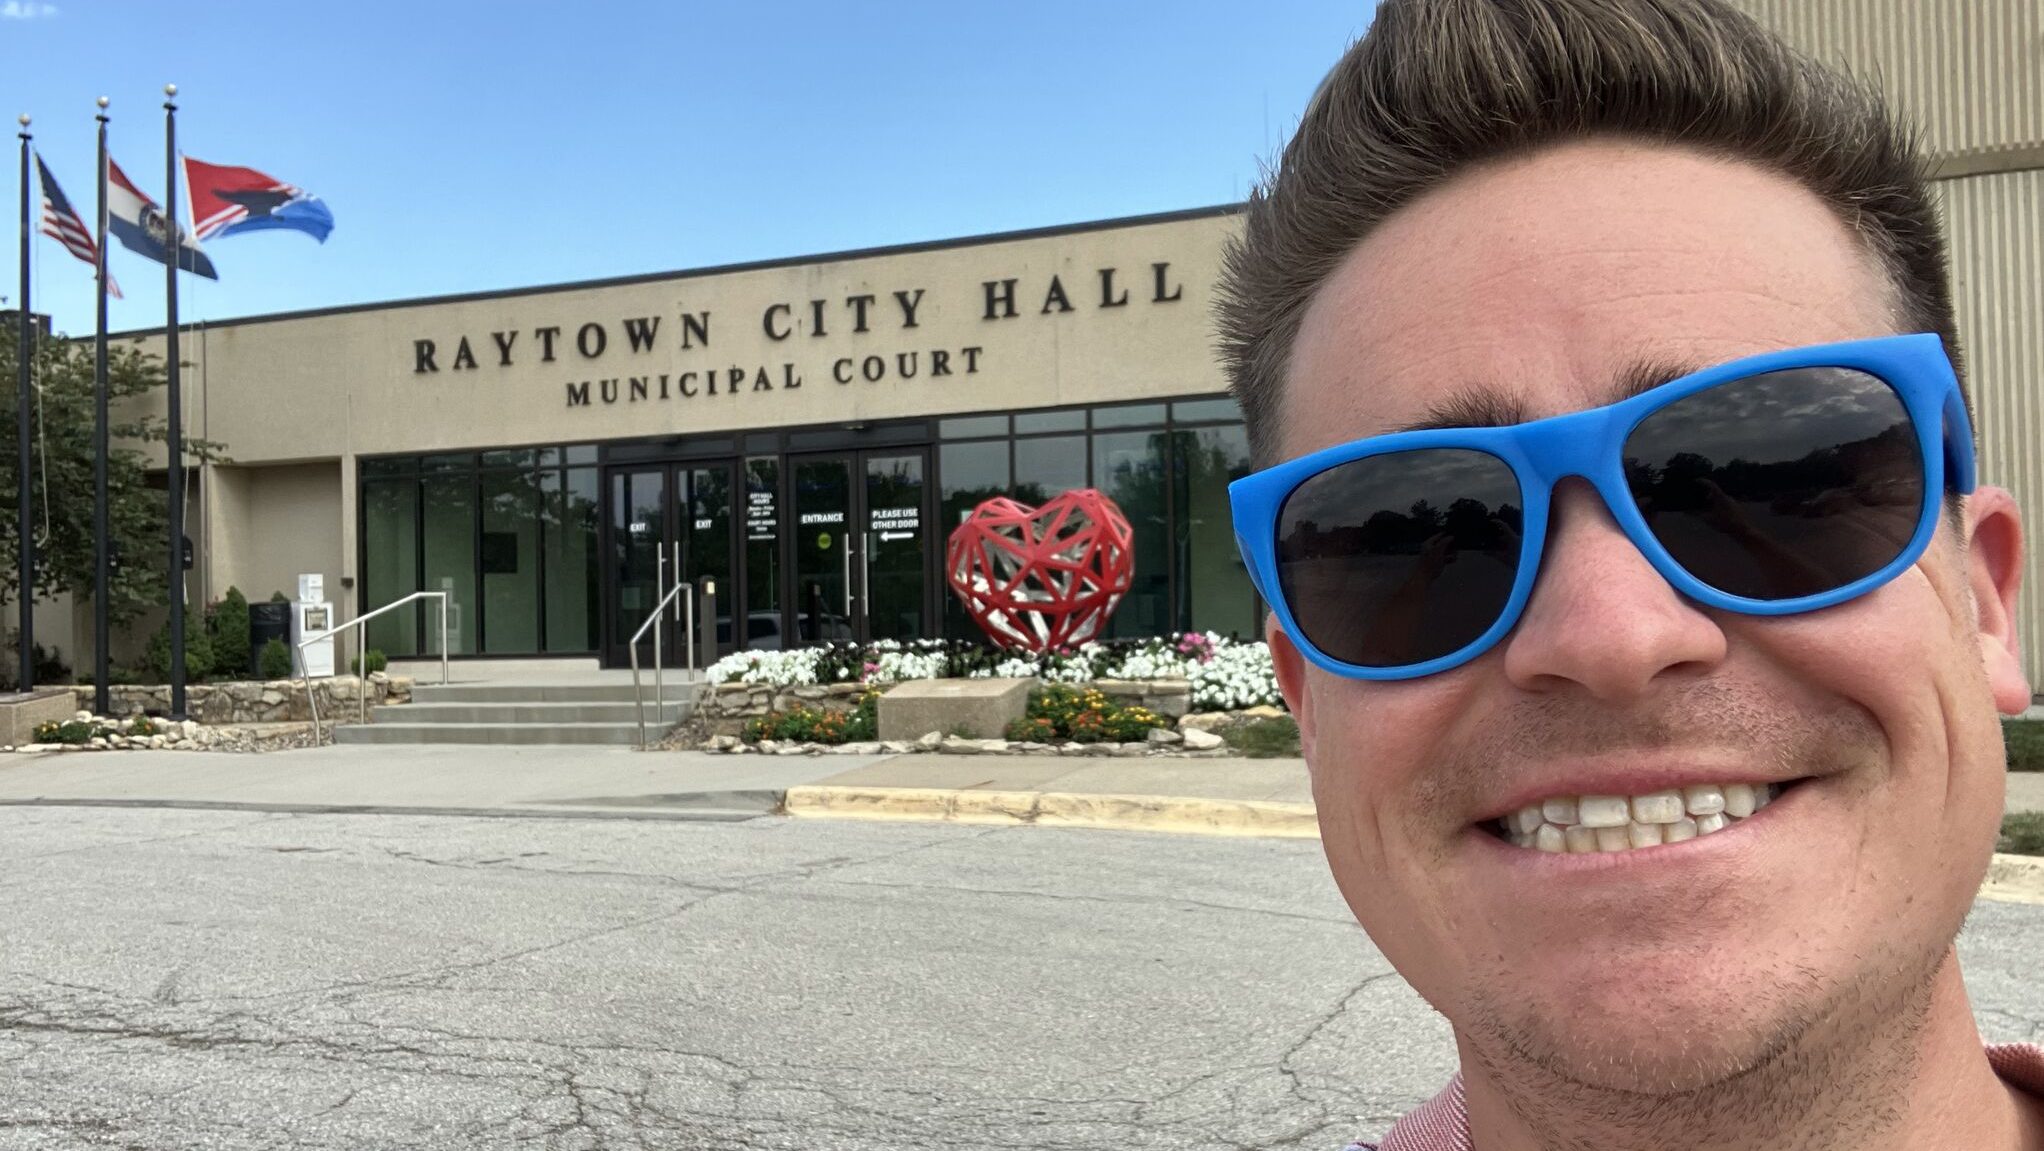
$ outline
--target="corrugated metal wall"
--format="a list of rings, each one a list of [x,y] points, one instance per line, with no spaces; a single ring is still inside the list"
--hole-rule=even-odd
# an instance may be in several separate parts
[[[1980,174],[1943,179],[1937,185],[1951,238],[1955,295],[1976,414],[1982,481],[2010,488],[2025,511],[2031,546],[2020,629],[2034,689],[2044,690],[2044,474],[2044,0],[1733,0],[1813,56],[1878,82],[1898,107],[1924,125],[1934,154]]]
[[[1874,80],[1928,129],[1934,149],[1941,154],[2044,143],[2044,3],[2039,0],[1734,0],[1737,4],[1814,56]]]
[[[1975,411],[1982,481],[2010,488],[2025,512],[2030,540],[2022,636],[2035,689],[2044,670],[2044,450],[2044,270],[2044,169],[1945,180],[1939,183],[1952,248],[1954,289]]]

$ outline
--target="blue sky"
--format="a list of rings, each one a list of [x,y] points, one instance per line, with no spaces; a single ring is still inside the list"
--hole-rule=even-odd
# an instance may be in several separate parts
[[[1319,78],[1369,20],[1370,0],[1127,5],[1054,0],[1025,5],[956,3],[482,3],[423,0],[322,5],[0,0],[0,111],[33,114],[37,148],[88,221],[93,199],[93,99],[110,96],[112,154],[145,192],[163,201],[163,83],[179,84],[179,149],[201,160],[256,167],[324,198],[337,222],[324,247],[297,233],[271,231],[210,241],[220,282],[181,277],[182,317],[195,320],[680,269],[1190,208],[1240,200],[1295,121]],[[93,329],[91,270],[48,239],[36,238],[35,307],[73,335]],[[128,298],[110,304],[114,331],[163,323],[163,268],[111,243],[110,268]],[[17,296],[16,177],[10,173],[2,295]]]

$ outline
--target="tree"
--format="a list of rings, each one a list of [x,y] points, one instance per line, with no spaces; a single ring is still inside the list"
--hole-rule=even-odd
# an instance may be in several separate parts
[[[15,398],[17,325],[0,325],[0,360],[9,395],[0,409],[0,560],[0,600],[19,603],[21,574],[15,562],[24,525],[32,534],[37,555],[34,595],[45,598],[67,594],[89,599],[95,592],[93,519],[94,349],[91,342],[61,337],[36,337],[31,370],[38,394],[31,415],[31,492],[34,511],[28,526],[15,522],[19,486]],[[108,344],[109,407],[108,514],[111,563],[109,614],[115,625],[129,622],[146,606],[167,603],[168,520],[166,492],[149,486],[148,470],[165,466],[166,420],[145,413],[152,392],[167,385],[163,361],[132,346]],[[187,435],[184,442],[187,465],[223,458],[221,445]]]

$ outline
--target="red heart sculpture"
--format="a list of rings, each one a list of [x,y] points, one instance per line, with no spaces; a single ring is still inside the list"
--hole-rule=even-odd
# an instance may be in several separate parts
[[[1132,527],[1114,502],[1094,488],[1067,491],[1035,509],[1002,496],[982,502],[949,537],[946,555],[947,580],[970,614],[997,645],[1039,652],[1079,644],[1098,636],[1134,580]]]

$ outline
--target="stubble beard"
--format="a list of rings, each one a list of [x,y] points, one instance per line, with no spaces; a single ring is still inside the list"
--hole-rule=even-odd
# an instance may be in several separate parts
[[[1513,1113],[1548,1151],[1763,1147],[1788,1151],[1829,1151],[1872,1146],[1901,1123],[1940,975],[1955,961],[1956,922],[1949,933],[1913,949],[1883,948],[1841,982],[1806,968],[1753,972],[1743,985],[1764,1009],[1735,1024],[1742,1033],[1671,1053],[1614,1045],[1601,1049],[1554,1023],[1481,990],[1471,998],[1471,1013],[1457,1031],[1463,1049]],[[1672,1022],[1666,1041],[1674,1047],[1682,1030],[1710,1028],[1714,1021],[1708,1018]],[[1482,984],[1510,988],[1510,979],[1495,971]]]

